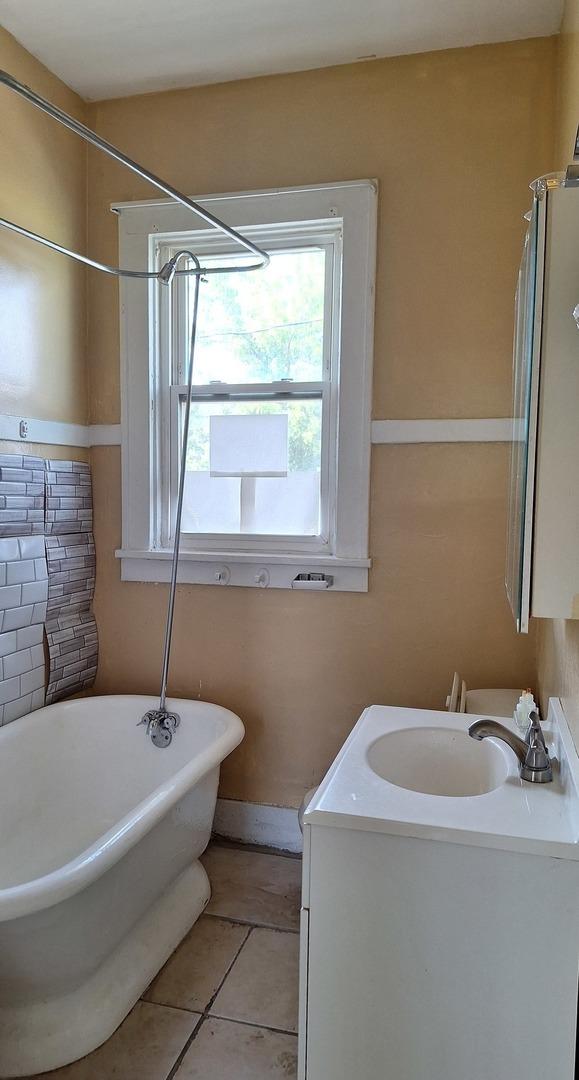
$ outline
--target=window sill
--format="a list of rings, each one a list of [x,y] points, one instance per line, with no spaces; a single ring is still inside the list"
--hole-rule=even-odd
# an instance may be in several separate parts
[[[368,571],[372,560],[314,555],[305,556],[232,552],[201,552],[181,551],[180,556],[178,581],[182,583],[211,585],[290,589],[297,575],[303,573],[324,573],[334,579],[326,591],[368,592]],[[114,553],[121,562],[121,581],[169,582],[172,552],[168,550],[145,550],[119,549]],[[321,591],[313,586],[310,591]]]

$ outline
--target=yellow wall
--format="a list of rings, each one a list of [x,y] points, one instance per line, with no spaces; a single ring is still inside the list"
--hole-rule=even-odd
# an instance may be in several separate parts
[[[374,177],[381,181],[373,416],[380,418],[509,416],[510,412],[513,297],[530,179],[550,168],[555,42],[550,39],[444,52],[104,102],[89,107],[89,123],[131,155],[190,194]],[[472,685],[523,685],[533,679],[532,641],[516,637],[503,588],[508,448],[504,445],[375,446],[372,457],[371,554],[374,562],[368,594],[307,595],[289,592],[183,586],[179,588],[171,681],[173,693],[218,701],[240,712],[247,726],[247,739],[223,767],[223,795],[291,805],[321,775],[363,707],[372,702],[441,707],[455,665]],[[120,455],[117,447],[93,450],[98,566],[96,608],[101,638],[98,692],[153,691],[158,684],[167,586],[121,583],[113,549],[120,544]],[[102,276],[89,275],[90,419],[101,424],[120,420],[117,285]],[[116,260],[118,223],[108,209],[112,201],[151,197],[146,184],[89,152],[89,245],[98,258]]]
[[[538,620],[538,655],[539,677],[543,706],[546,706],[549,696],[556,695],[562,698],[566,713],[574,732],[576,742],[579,747],[579,622],[558,620]],[[562,31],[558,41],[555,129],[556,149],[551,168],[564,169],[572,158],[576,130],[579,123],[579,0],[567,0]]]
[[[562,30],[557,43],[557,66],[555,133],[555,157],[553,168],[564,169],[572,158],[575,136],[579,122],[579,0],[566,0]]]
[[[85,271],[68,260],[0,228],[0,412],[51,420],[85,422],[87,414],[85,364]],[[3,151],[0,173],[0,215],[72,248],[84,250],[86,238],[86,151],[83,143],[7,89],[0,86],[0,145]],[[13,38],[0,28],[0,67],[82,120],[85,107],[79,98],[15,42]],[[27,450],[18,443],[18,453]]]

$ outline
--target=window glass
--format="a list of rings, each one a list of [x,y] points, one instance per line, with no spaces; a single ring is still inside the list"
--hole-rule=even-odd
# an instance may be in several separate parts
[[[183,532],[315,536],[320,534],[320,486],[322,439],[322,403],[320,397],[309,400],[210,402],[192,402],[187,457],[187,466],[182,525]],[[287,475],[266,476],[267,471],[279,470],[279,447],[272,448],[272,462],[268,460],[267,444],[254,459],[253,474],[243,473],[244,447],[247,438],[259,438],[259,419],[273,414],[287,414]],[[234,444],[230,450],[230,476],[211,476],[211,416],[234,416],[247,418],[246,433],[242,424],[233,426],[240,443],[238,454]],[[235,460],[239,460],[239,475],[235,475]],[[214,425],[213,438],[218,434]]]
[[[211,275],[201,286],[194,378],[197,385],[218,381],[233,383],[273,382],[288,379],[295,381],[318,381],[322,379],[323,359],[325,252],[320,248],[272,252],[270,264],[265,269],[245,274]],[[203,260],[205,266],[217,261],[223,265],[224,257],[218,255]],[[232,265],[243,260],[232,256],[230,260]]]

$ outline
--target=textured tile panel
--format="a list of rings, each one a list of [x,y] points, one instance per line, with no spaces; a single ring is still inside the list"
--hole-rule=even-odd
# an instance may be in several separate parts
[[[89,465],[82,462],[47,460],[46,465],[46,552],[48,571],[48,592],[46,626],[49,654],[49,683],[47,693],[47,704],[91,687],[96,675],[98,659],[98,636],[95,618],[90,609],[94,595],[96,564],[95,546],[92,531],[92,485]]]
[[[96,562],[93,534],[92,484],[89,465],[84,462],[48,460],[20,455],[0,454],[0,725],[44,704],[45,669],[43,639],[43,625],[45,621],[50,665],[47,701],[52,702],[91,686],[95,678],[98,658],[98,639],[95,619],[90,610],[94,594]]]
[[[93,510],[92,503],[92,489],[90,469],[87,463],[55,461],[47,460],[46,487],[46,536],[62,534],[87,533],[92,531]]]
[[[40,536],[25,536],[20,538],[0,539],[0,603],[0,724],[6,724],[44,705],[45,665],[43,638],[48,586],[47,566],[44,551],[44,538]]]
[[[40,458],[8,454],[0,454],[0,538],[19,537],[44,534],[45,496],[45,473],[44,460]]]

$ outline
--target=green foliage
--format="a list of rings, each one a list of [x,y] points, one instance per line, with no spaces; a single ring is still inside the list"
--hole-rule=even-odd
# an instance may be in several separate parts
[[[215,275],[202,286],[196,353],[196,382],[203,383],[218,380],[229,382],[268,382],[291,378],[302,381],[319,380],[322,372],[325,256],[323,250],[299,251],[274,253],[268,268],[254,273]]]

